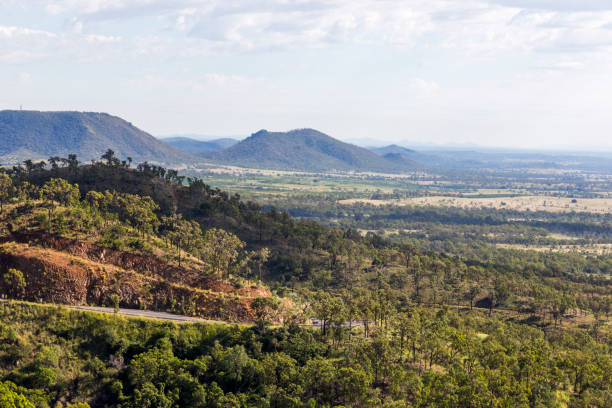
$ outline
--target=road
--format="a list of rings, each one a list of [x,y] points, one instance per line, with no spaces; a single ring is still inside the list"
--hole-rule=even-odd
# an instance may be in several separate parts
[[[170,313],[145,310],[120,308],[117,314],[129,317],[139,317],[160,320],[179,322],[190,323],[219,324],[242,325],[248,325],[248,323],[237,323],[199,318],[182,315],[178,315]],[[88,306],[58,305],[51,304],[38,304],[36,305],[49,306],[60,306],[76,310],[89,311],[101,313],[115,314],[115,309],[110,307]],[[7,301],[7,299],[0,299],[0,301]]]
[[[219,324],[246,325],[246,323],[235,323],[223,321],[205,319],[175,314],[164,312],[160,312],[145,310],[120,308],[117,314],[129,317],[140,317],[152,319],[171,321],[177,322],[194,323]],[[65,305],[65,307],[77,310],[92,311],[102,313],[115,314],[114,308],[93,306],[75,306]]]

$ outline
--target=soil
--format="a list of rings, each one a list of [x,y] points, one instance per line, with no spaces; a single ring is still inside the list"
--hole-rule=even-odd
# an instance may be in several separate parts
[[[255,320],[255,314],[251,306],[253,298],[271,296],[270,291],[265,287],[238,288],[226,282],[204,277],[196,271],[167,264],[155,257],[114,250],[90,243],[42,234],[22,234],[13,236],[0,246],[0,276],[10,268],[15,268],[23,272],[26,282],[25,300],[74,305],[112,305],[111,296],[118,295],[121,307],[172,312],[187,315],[219,320],[246,322]],[[11,291],[4,279],[0,279],[0,292],[7,293]]]

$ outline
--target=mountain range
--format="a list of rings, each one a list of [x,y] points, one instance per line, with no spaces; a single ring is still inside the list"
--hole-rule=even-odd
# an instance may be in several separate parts
[[[174,165],[202,161],[197,156],[175,148],[157,139],[121,118],[104,113],[86,112],[53,112],[0,110],[0,163],[15,164],[27,159],[38,160],[56,156],[64,157],[74,152],[82,162],[97,159],[108,149],[113,149],[118,156],[124,158],[130,157],[136,162],[146,161]]]
[[[383,156],[391,154],[405,156],[403,157],[409,158],[416,151],[394,144],[382,147],[369,147],[368,149],[377,154]]]
[[[52,112],[0,110],[0,164],[16,164],[26,160],[45,160],[52,156],[66,157],[75,153],[81,162],[97,159],[110,148],[121,158],[131,157],[134,162],[147,161],[171,166],[209,164],[233,165],[243,167],[283,170],[314,171],[357,171],[400,172],[416,167],[416,163],[393,149],[380,155],[358,146],[342,142],[314,129],[299,129],[286,132],[272,132],[262,130],[241,141],[228,138],[202,141],[186,137],[175,137],[159,140],[121,118],[104,113],[88,112]]]
[[[286,132],[272,132],[265,130],[261,130],[240,142],[221,151],[201,153],[201,156],[215,163],[232,165],[253,168],[307,171],[358,171],[399,172],[413,168],[418,167],[417,163],[402,157],[388,157],[380,156],[362,147],[342,142],[314,129],[297,129]]]

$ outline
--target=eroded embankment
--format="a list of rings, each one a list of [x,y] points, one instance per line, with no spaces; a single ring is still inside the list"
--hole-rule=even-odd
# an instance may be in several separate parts
[[[104,247],[93,243],[80,241],[52,235],[38,233],[12,234],[10,241],[30,244],[51,249],[102,264],[115,266],[127,270],[131,270],[142,274],[160,277],[171,282],[205,290],[224,293],[236,293],[241,296],[252,297],[260,297],[271,296],[270,291],[264,287],[248,287],[238,288],[225,282],[211,278],[197,271],[169,264],[153,256],[136,254]]]
[[[127,270],[108,261],[110,257],[114,262],[128,261],[122,265],[138,265],[140,270],[144,266],[134,261],[145,257],[110,250],[106,252],[95,246],[76,242],[70,245],[60,239],[47,241],[46,247],[33,246],[26,244],[11,242],[0,245],[0,274],[4,275],[10,267],[20,270],[25,277],[25,289],[21,291],[0,278],[0,290],[5,293],[19,296],[29,300],[74,305],[111,305],[111,296],[118,295],[122,307],[166,311],[213,319],[237,321],[252,321],[255,317],[251,305],[253,298],[261,296],[269,296],[270,292],[264,288],[251,289],[243,291],[223,282],[219,282],[220,291],[191,287],[183,283],[178,279],[171,280],[151,273],[146,274],[133,270]],[[55,245],[59,248],[64,248],[66,252],[49,248]],[[162,269],[167,273],[174,268]],[[99,262],[105,259],[108,263]],[[178,273],[182,270],[173,269]],[[78,253],[84,257],[74,255]]]

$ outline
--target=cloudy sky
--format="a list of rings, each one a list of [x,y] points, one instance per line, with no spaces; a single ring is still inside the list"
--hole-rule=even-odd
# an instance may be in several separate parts
[[[0,109],[72,110],[103,111],[123,117],[155,135],[190,133],[214,135],[247,135],[259,129],[282,130],[304,127],[314,127],[342,140],[372,139],[412,145],[422,143],[544,148],[612,149],[612,0],[599,0],[137,0],[0,0]]]

